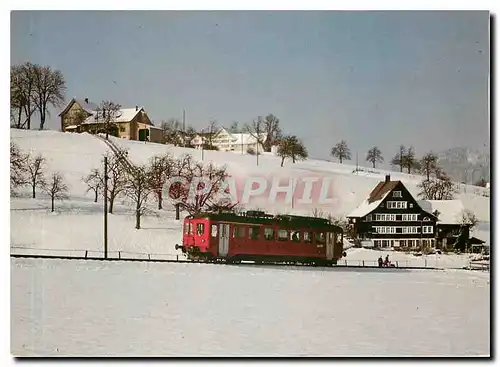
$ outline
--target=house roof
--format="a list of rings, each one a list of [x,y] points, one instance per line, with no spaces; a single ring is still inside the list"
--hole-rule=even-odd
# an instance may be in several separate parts
[[[378,183],[376,187],[372,190],[367,199],[351,212],[347,217],[362,217],[368,214],[377,208],[381,203],[387,196],[401,181],[382,181]]]
[[[401,181],[397,180],[399,181],[388,181],[390,182],[383,181],[379,182],[375,188],[372,191],[369,196],[367,200],[370,204],[371,203],[382,200],[387,196],[387,194],[391,192]]]
[[[253,144],[254,144],[258,141],[255,137],[248,133],[235,133],[230,135],[237,139],[231,143],[238,145]],[[263,143],[266,139],[267,135],[265,134],[260,134]]]
[[[463,203],[459,200],[421,200],[417,202],[422,209],[427,212],[433,214],[436,210],[439,212],[437,224],[458,224],[460,220],[461,214],[464,209]]]
[[[118,111],[117,116],[114,120],[114,122],[120,123],[121,122],[128,122],[132,120],[139,112],[144,111],[144,107],[141,107],[137,109],[135,108],[127,108],[123,109],[123,108]],[[83,123],[84,124],[94,124],[101,121],[96,121],[96,117],[97,111],[92,111],[92,115],[87,118]]]
[[[73,98],[72,98],[61,112],[59,115],[60,116],[69,110],[69,109],[73,104],[74,103],[78,103],[85,111],[89,113],[93,113],[98,107],[98,105],[90,101],[88,103],[84,100]]]

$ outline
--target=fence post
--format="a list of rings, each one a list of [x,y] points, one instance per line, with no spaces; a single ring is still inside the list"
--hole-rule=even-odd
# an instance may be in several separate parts
[[[396,267],[399,267],[398,262],[397,260],[396,263]]]
[[[85,253],[85,258],[87,259],[88,250],[86,250]]]
[[[424,262],[424,267],[427,267],[427,260],[425,257]]]
[[[347,266],[347,260],[345,260],[345,266]]]
[[[179,261],[178,255],[179,256],[177,253],[176,257],[176,261]]]
[[[121,258],[121,253],[122,252],[118,251],[119,259]]]
[[[148,252],[148,259],[151,260],[150,254]]]
[[[365,261],[363,259],[362,264],[363,268],[365,265]]]

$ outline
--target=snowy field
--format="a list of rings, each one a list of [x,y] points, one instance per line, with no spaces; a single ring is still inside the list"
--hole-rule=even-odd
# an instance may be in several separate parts
[[[11,352],[17,356],[41,355],[50,356],[338,356],[488,356],[490,352],[490,289],[488,273],[459,271],[396,271],[336,269],[286,268],[185,264],[126,263],[115,262],[11,259]]]

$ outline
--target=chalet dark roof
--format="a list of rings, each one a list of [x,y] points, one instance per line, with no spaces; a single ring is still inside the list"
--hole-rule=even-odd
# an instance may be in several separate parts
[[[373,202],[381,200],[398,185],[401,181],[397,180],[399,181],[388,181],[390,182],[383,181],[379,182],[375,188],[372,191],[367,199],[368,203],[373,203]]]

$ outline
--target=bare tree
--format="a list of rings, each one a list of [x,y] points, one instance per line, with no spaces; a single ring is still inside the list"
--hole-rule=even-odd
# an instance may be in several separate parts
[[[245,127],[245,131],[256,140],[256,151],[257,163],[258,165],[259,150],[259,146],[263,146],[265,139],[265,124],[263,118],[260,116],[250,124],[246,124]]]
[[[108,162],[108,180],[107,187],[108,204],[109,213],[113,214],[114,202],[117,196],[122,193],[125,188],[126,182],[127,184],[126,173],[127,171],[125,165],[120,157],[126,155],[126,151],[120,151],[119,155],[114,154],[110,153],[107,154]],[[103,183],[104,181],[104,177],[102,177]]]
[[[427,180],[430,180],[431,175],[436,172],[437,168],[437,163],[438,157],[432,152],[428,152],[430,153],[425,154],[420,161],[421,171],[422,174],[423,172],[426,176]]]
[[[175,146],[179,146],[182,145],[182,123],[177,119],[172,118],[166,121],[162,121],[160,126],[162,130],[163,137],[162,138],[164,144],[171,144]]]
[[[165,184],[166,180],[171,178],[174,171],[174,159],[170,155],[166,154],[167,155],[159,155],[155,156],[150,159],[149,172],[150,185],[153,191],[157,198],[158,204],[158,209],[161,210],[163,202],[163,188]]]
[[[211,163],[205,165],[201,162],[195,162],[189,154],[176,161],[177,162],[172,172],[174,176],[182,178],[183,182],[177,182],[172,184],[169,188],[169,197],[182,205],[183,209],[192,214],[196,214],[205,211],[215,211],[230,210],[235,207],[236,203],[232,203],[228,198],[221,197],[223,192],[227,193],[227,190],[223,190],[228,173],[226,171],[226,167],[218,167]]]
[[[220,131],[215,120],[211,120],[213,121],[210,121],[207,128],[202,131],[202,138],[204,138],[203,147],[203,149],[209,150],[213,150],[214,149],[214,145],[213,143],[215,138],[219,135]]]
[[[135,208],[136,223],[135,228],[140,230],[141,226],[141,217],[147,210],[147,201],[153,189],[151,185],[151,181],[149,176],[149,172],[148,166],[144,165],[135,167],[133,171],[127,174],[124,192],[127,197],[133,201]]]
[[[405,163],[406,149],[404,145],[400,145],[399,150],[399,151],[393,159],[392,158],[391,165],[395,167],[399,166],[400,168],[400,172],[403,172],[403,168],[405,167]]]
[[[116,122],[117,118],[119,118],[121,114],[120,109],[121,109],[121,105],[117,103],[111,101],[103,100],[99,106],[96,117],[97,121],[101,121],[104,125],[104,131],[106,134],[106,139],[108,139],[109,134],[116,136],[118,131],[118,126]]]
[[[37,157],[32,157],[28,156],[27,165],[27,170],[29,182],[31,186],[32,190],[32,198],[36,198],[36,187],[43,187],[45,182],[44,173],[43,171],[45,167],[45,159],[40,155],[35,156]]]
[[[40,130],[43,130],[47,114],[49,114],[48,106],[60,107],[64,101],[66,86],[65,80],[61,71],[59,70],[53,70],[48,66],[41,66],[35,65],[33,72],[34,78],[33,88],[34,96],[34,103],[40,116]]]
[[[68,197],[68,186],[64,182],[63,176],[59,172],[54,172],[50,177],[48,181],[44,184],[43,189],[51,198],[51,212],[54,212],[55,208],[55,199],[62,200]]]
[[[235,121],[230,125],[229,132],[233,134],[241,133],[241,129],[239,127],[239,122]]]
[[[264,152],[270,152],[273,144],[281,138],[282,133],[281,129],[279,125],[280,120],[272,114],[270,114],[264,118],[263,124],[265,136],[265,141],[263,142]]]
[[[415,155],[415,151],[413,147],[409,147],[406,153],[403,157],[403,166],[408,169],[408,174],[410,174],[412,169],[418,170],[420,167],[419,161],[416,159]]]
[[[27,166],[27,160],[28,156],[21,151],[17,144],[11,141],[10,144],[10,180],[11,190],[24,185],[27,183]]]
[[[92,169],[91,173],[82,179],[87,184],[87,188],[86,193],[90,191],[93,191],[94,195],[94,201],[96,204],[98,200],[99,192],[104,189],[103,188],[104,183],[103,182],[103,173],[102,173],[97,169]]]
[[[457,190],[455,186],[449,177],[443,172],[439,171],[437,174],[436,178],[432,178],[429,180],[423,180],[416,186],[420,189],[419,196],[426,200],[453,200]]]
[[[476,227],[479,221],[475,214],[470,210],[464,209],[460,214],[460,218],[459,223],[463,226],[468,226],[471,231]]]
[[[31,128],[31,118],[35,110],[36,110],[34,90],[35,78],[35,71],[41,67],[28,62],[25,63],[20,65],[15,65],[11,67],[11,109],[15,110],[14,117],[16,121],[14,125],[18,128],[23,128],[26,126],[27,130]],[[21,122],[23,114],[24,116],[24,122]]]
[[[284,162],[286,158],[291,158],[294,164],[297,160],[304,160],[308,158],[308,153],[306,148],[302,141],[294,135],[284,137],[280,140],[280,144],[278,146],[278,150],[277,154],[281,157],[281,166],[283,167]]]
[[[370,148],[367,154],[366,161],[371,162],[374,168],[376,167],[376,163],[379,162],[383,162],[384,160],[381,151],[377,146]]]
[[[348,148],[346,140],[342,140],[342,141],[338,143],[333,147],[331,151],[331,155],[337,158],[338,158],[340,163],[343,163],[343,160],[350,160],[351,158],[351,153],[349,148]]]

